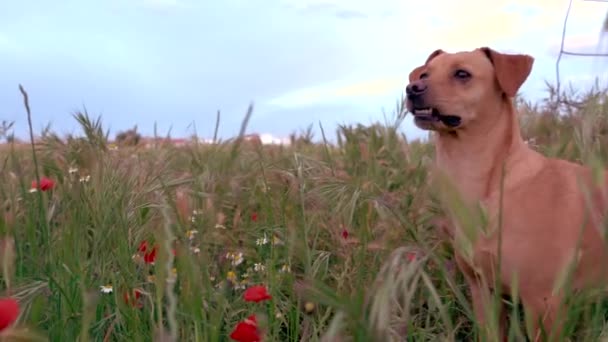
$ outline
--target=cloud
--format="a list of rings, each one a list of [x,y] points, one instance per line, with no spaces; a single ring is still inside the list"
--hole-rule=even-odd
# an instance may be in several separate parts
[[[347,23],[335,24],[334,32],[347,42],[347,48],[351,51],[349,61],[356,61],[352,73],[345,79],[324,82],[311,87],[304,87],[280,94],[271,99],[267,104],[283,107],[291,107],[311,104],[373,101],[380,103],[379,99],[394,94],[402,88],[408,72],[428,55],[432,51],[439,48],[449,51],[456,51],[472,49],[482,46],[490,46],[509,47],[508,43],[500,46],[500,42],[524,35],[530,27],[541,23],[526,25],[526,14],[534,12],[513,9],[513,3],[509,1],[472,1],[432,0],[423,6],[410,2],[382,1],[370,9],[370,2],[333,0],[313,0],[297,2],[283,0],[302,11],[311,10],[331,12],[338,8],[360,12],[380,14],[389,11],[390,15],[384,18],[369,16],[351,24]],[[523,6],[529,6],[527,2],[516,0]]]
[[[599,34],[581,34],[566,36],[564,40],[564,50],[566,51],[578,53],[599,53],[602,46],[603,41]],[[561,41],[554,41],[549,47],[549,53],[553,56],[557,56],[559,52],[561,45]]]
[[[294,107],[306,105],[341,102],[346,102],[350,103],[363,101],[385,96],[395,92],[404,86],[405,78],[399,77],[393,77],[389,78],[381,78],[358,81],[352,83],[344,82],[334,82],[297,90],[284,94],[270,100],[267,104],[282,107]]]

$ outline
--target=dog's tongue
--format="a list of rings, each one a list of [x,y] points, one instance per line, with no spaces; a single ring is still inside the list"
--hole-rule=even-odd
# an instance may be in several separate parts
[[[439,118],[446,126],[453,127],[459,126],[461,122],[461,118],[457,116],[447,115],[440,115]]]

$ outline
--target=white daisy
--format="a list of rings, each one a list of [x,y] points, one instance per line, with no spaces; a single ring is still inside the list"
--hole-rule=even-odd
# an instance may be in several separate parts
[[[256,245],[260,246],[262,245],[266,245],[268,242],[268,240],[265,233],[263,237],[264,238],[258,238],[256,241]]]
[[[101,292],[105,294],[108,294],[113,292],[113,288],[112,285],[101,285],[100,288]]]

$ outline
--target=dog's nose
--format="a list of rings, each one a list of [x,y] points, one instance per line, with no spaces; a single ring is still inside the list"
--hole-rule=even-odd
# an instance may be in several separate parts
[[[418,80],[409,84],[406,88],[406,93],[408,97],[410,99],[421,95],[425,93],[427,89],[427,87],[425,83],[420,80]]]

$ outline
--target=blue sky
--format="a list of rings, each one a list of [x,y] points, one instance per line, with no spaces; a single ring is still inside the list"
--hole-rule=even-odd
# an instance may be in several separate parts
[[[567,0],[429,0],[425,1],[380,0],[376,2],[360,0],[77,0],[3,1],[0,5],[0,120],[15,120],[17,136],[26,135],[26,120],[18,87],[22,83],[30,94],[36,131],[48,123],[59,133],[78,133],[78,128],[70,113],[85,107],[93,116],[102,115],[103,123],[113,132],[137,125],[142,133],[151,134],[156,121],[160,133],[165,135],[171,127],[173,136],[187,136],[193,133],[193,122],[200,136],[211,137],[217,109],[222,111],[221,135],[226,138],[236,134],[248,104],[253,100],[255,108],[248,131],[283,136],[319,121],[332,133],[337,123],[366,123],[384,119],[383,110],[390,113],[403,91],[410,70],[421,63],[436,48],[453,51],[489,46],[501,51],[529,53],[536,58],[533,73],[522,89],[523,96],[534,100],[544,95],[544,80],[553,81],[555,64]],[[568,50],[595,52],[599,39],[599,29],[608,10],[608,3],[575,0],[565,42]],[[588,58],[566,57],[562,63],[562,80],[587,86],[596,76],[606,80],[608,64]],[[427,135],[414,127],[408,117],[402,128],[413,139]]]

